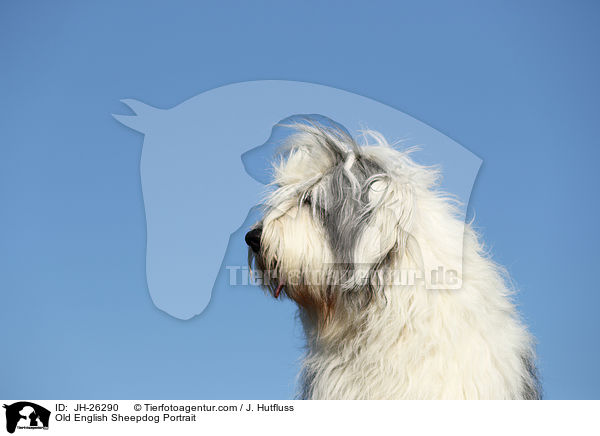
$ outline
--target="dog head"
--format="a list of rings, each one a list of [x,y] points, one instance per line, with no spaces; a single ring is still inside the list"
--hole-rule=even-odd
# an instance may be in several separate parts
[[[380,274],[388,269],[397,268],[403,260],[411,259],[411,232],[419,189],[426,189],[435,183],[436,173],[423,169],[410,160],[407,154],[394,150],[378,132],[364,131],[368,144],[361,146],[343,129],[311,123],[298,123],[285,146],[281,158],[274,168],[273,188],[266,198],[264,216],[246,236],[250,265],[262,285],[276,297],[283,293],[296,302],[302,310],[302,314],[322,325],[336,316],[344,316],[384,296],[382,290],[386,278]]]

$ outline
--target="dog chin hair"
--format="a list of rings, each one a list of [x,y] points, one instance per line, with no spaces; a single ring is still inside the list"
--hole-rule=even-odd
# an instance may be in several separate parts
[[[390,146],[382,135],[373,131],[364,131],[364,145],[360,145],[343,130],[308,121],[297,124],[274,166],[274,180],[265,200],[264,217],[254,227],[249,259],[252,269],[263,273],[263,286],[275,296],[284,295],[297,303],[307,342],[307,351],[303,361],[298,396],[307,399],[539,399],[541,392],[534,363],[534,342],[520,318],[512,300],[513,292],[503,268],[493,262],[470,223],[466,224],[459,218],[456,200],[438,190],[439,173],[435,168],[418,165],[411,158],[412,150],[401,152]],[[451,269],[458,264],[461,283],[457,288],[430,289],[424,280],[406,283],[388,279],[398,271],[412,271],[423,274],[437,268]]]

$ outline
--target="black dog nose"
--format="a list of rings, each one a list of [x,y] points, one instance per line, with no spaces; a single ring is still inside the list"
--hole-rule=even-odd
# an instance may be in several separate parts
[[[250,230],[245,236],[245,241],[250,248],[255,252],[258,253],[260,250],[260,243],[262,231],[261,227]]]

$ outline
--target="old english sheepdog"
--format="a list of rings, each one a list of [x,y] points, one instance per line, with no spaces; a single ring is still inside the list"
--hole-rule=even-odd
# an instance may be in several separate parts
[[[285,295],[297,303],[308,346],[301,370],[299,397],[307,399],[540,399],[540,390],[535,368],[533,340],[518,316],[502,269],[489,258],[471,225],[457,217],[456,203],[437,189],[438,173],[432,168],[418,165],[409,158],[409,151],[401,152],[392,148],[380,133],[365,131],[366,143],[359,145],[344,129],[311,122],[295,124],[279,163],[274,164],[274,181],[266,199],[264,217],[246,234],[251,270],[273,296]],[[452,285],[460,279],[461,285],[432,289],[423,275],[454,264],[458,255],[462,269],[452,279]],[[458,253],[452,241],[460,236],[462,243]]]

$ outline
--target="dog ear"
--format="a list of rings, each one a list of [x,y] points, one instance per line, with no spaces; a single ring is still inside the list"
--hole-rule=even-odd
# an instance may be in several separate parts
[[[364,251],[371,251],[369,258],[382,260],[391,258],[392,251],[400,256],[407,248],[409,239],[412,231],[416,205],[415,193],[412,185],[387,178],[371,182],[369,188],[369,199],[372,210],[372,216],[364,236],[365,243],[369,241],[369,247],[365,246]]]
[[[404,258],[413,257],[412,253],[419,254],[418,245],[412,234],[412,229],[415,212],[415,191],[409,183],[401,183],[389,177],[379,177],[368,181],[365,188],[368,192],[368,205],[366,215],[369,219],[361,232],[354,255],[354,267],[352,271],[352,283],[359,289],[363,289],[365,285],[369,285],[373,292],[368,293],[358,292],[348,292],[353,298],[361,300],[359,306],[363,306],[370,301],[377,289],[383,289],[392,278],[388,273],[395,273]]]

